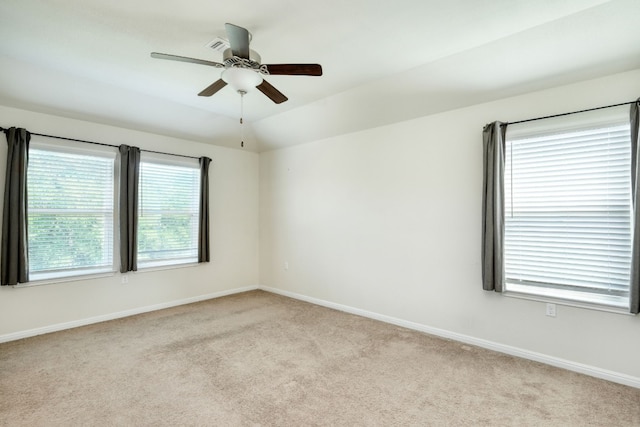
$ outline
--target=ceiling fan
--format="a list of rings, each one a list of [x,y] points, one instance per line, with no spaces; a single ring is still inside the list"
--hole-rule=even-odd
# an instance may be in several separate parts
[[[318,64],[261,64],[261,56],[249,48],[251,35],[247,29],[227,22],[225,27],[230,47],[223,52],[223,59],[222,63],[156,52],[151,53],[152,58],[171,60],[210,66],[224,69],[219,79],[201,91],[198,96],[211,96],[228,84],[242,95],[246,94],[249,90],[255,87],[277,104],[287,101],[287,97],[264,79],[262,75],[299,75],[322,76],[322,67]]]

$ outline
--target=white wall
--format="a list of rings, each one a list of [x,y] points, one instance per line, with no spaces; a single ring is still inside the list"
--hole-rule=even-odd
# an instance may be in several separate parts
[[[108,318],[118,314],[142,311],[146,308],[163,306],[258,285],[258,155],[253,153],[75,120],[0,106],[0,124],[4,127],[23,127],[33,132],[81,139],[118,145],[124,143],[151,150],[195,156],[207,156],[212,158],[210,173],[210,237],[212,261],[195,266],[168,270],[128,273],[129,284],[122,284],[119,272],[110,277],[20,288],[0,287],[0,341],[27,335],[34,331],[46,331],[61,325],[80,324],[88,319]],[[0,147],[0,188],[4,188],[7,148],[3,138]]]
[[[260,284],[296,295],[370,312],[517,349],[630,377],[640,385],[640,317],[558,305],[557,318],[546,317],[544,303],[506,297],[481,290],[480,250],[482,169],[482,127],[493,120],[513,121],[627,101],[640,96],[640,69],[635,71],[425,117],[261,154],[260,159]]]

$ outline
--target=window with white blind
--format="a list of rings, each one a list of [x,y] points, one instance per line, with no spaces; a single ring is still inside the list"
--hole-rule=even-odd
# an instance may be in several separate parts
[[[505,165],[505,274],[506,290],[546,297],[618,307],[628,307],[629,296],[631,245],[630,131],[628,121],[612,123],[590,123],[568,129],[538,130],[507,135]]]
[[[27,175],[27,199],[29,273],[32,280],[114,271],[114,199],[115,149],[81,149],[60,144],[52,145],[32,141],[29,150],[29,165]]]
[[[151,153],[142,153],[141,157],[139,181],[138,228],[138,267],[141,268],[197,262],[198,252],[198,230],[200,171],[197,159],[182,159],[171,156],[164,156]]]

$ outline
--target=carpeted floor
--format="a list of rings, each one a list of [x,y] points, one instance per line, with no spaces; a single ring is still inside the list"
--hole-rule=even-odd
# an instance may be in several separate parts
[[[7,426],[302,426],[325,425],[348,426],[640,426],[640,390],[408,330],[260,291],[255,291],[8,343],[0,344],[0,425]]]

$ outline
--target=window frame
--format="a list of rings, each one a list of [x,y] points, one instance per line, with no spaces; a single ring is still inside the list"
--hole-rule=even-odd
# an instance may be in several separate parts
[[[178,268],[186,266],[198,264],[198,244],[200,197],[200,167],[198,159],[181,157],[165,154],[152,152],[142,151],[140,158],[140,169],[138,185],[138,223],[136,239],[138,243],[136,248],[137,266],[138,270],[147,270],[173,268]],[[167,258],[163,258],[152,260],[140,258],[140,242],[141,220],[143,213],[142,205],[143,189],[142,181],[143,177],[143,163],[165,166],[192,169],[195,174],[194,180],[195,188],[193,192],[194,198],[191,204],[195,206],[195,211],[189,211],[191,215],[191,243],[195,245],[189,249],[184,249],[193,251],[193,255]],[[171,210],[166,210],[166,212],[174,212]]]
[[[117,147],[97,145],[89,145],[85,143],[75,143],[71,141],[49,141],[47,137],[39,136],[30,140],[29,151],[33,149],[42,151],[107,158],[112,161],[112,186],[111,241],[112,245],[111,252],[111,265],[104,266],[73,268],[35,272],[29,271],[29,281],[19,286],[29,286],[101,277],[112,276],[118,270],[119,262],[119,240],[117,210],[118,206],[118,195],[119,167]]]
[[[505,195],[504,211],[505,227],[504,258],[505,256],[504,287],[503,295],[507,296],[532,300],[555,303],[599,310],[628,314],[630,296],[610,296],[600,293],[572,290],[518,283],[508,280],[506,271],[507,259],[506,249],[507,243],[506,222],[509,208],[507,202],[507,186],[508,172],[506,163],[507,159],[508,145],[515,140],[538,136],[545,136],[575,131],[600,128],[612,125],[629,124],[628,116],[626,111],[611,109],[613,111],[596,111],[574,117],[559,119],[543,120],[534,124],[528,129],[514,131],[508,126],[505,141],[505,180],[502,184]],[[629,239],[633,240],[633,225],[632,212],[629,211],[631,226],[629,230]],[[631,195],[629,191],[628,202],[631,208]]]

